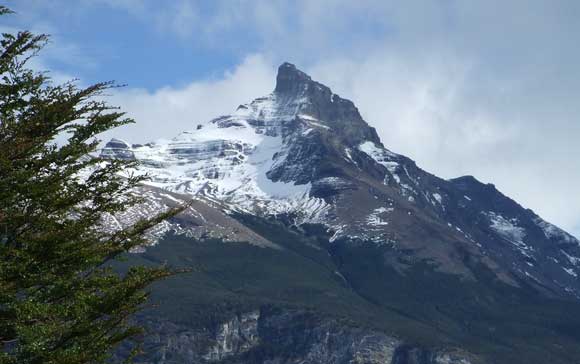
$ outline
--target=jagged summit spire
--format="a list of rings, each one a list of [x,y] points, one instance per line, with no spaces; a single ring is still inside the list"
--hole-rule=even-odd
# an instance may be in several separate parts
[[[303,72],[297,69],[295,65],[285,62],[279,66],[278,71],[276,83],[275,92],[280,93],[295,91],[302,85],[306,83],[313,82],[310,76]]]
[[[363,120],[357,108],[350,100],[344,99],[333,93],[329,87],[312,79],[309,75],[299,69],[293,64],[285,62],[279,66],[274,93],[277,104],[276,112],[279,118],[281,113],[286,117],[291,114],[290,120],[297,116],[303,119],[314,121],[319,124],[332,129],[345,138],[344,142],[350,145],[357,145],[364,141],[371,141],[377,145],[382,145],[376,131]]]

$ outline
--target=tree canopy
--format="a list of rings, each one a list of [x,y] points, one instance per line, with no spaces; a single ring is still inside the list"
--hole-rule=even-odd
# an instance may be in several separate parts
[[[133,267],[123,273],[116,272],[109,263],[132,249],[145,243],[144,232],[180,209],[172,210],[116,231],[99,228],[106,214],[116,214],[139,202],[139,197],[131,193],[146,177],[120,173],[136,166],[134,161],[104,160],[96,156],[99,133],[133,122],[122,112],[103,101],[107,91],[117,86],[109,81],[81,88],[75,80],[64,84],[53,84],[48,73],[28,69],[27,64],[47,43],[49,37],[22,31],[15,34],[2,34],[0,44],[0,364],[52,363],[65,364],[106,362],[117,345],[125,340],[134,338],[142,331],[128,319],[146,303],[148,295],[146,287],[153,282],[172,274],[166,267]],[[11,11],[0,5],[0,14],[4,16]]]

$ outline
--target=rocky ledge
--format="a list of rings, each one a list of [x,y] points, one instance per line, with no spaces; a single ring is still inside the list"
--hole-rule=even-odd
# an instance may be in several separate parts
[[[153,330],[145,337],[144,346],[147,356],[139,358],[136,362],[140,364],[207,363],[237,363],[252,364],[256,363],[281,364],[299,363],[310,364],[386,364],[461,364],[482,363],[477,357],[463,351],[447,348],[424,348],[409,344],[393,336],[360,327],[333,318],[322,318],[318,315],[307,311],[275,308],[270,306],[264,306],[257,310],[241,313],[224,322],[216,323],[210,327],[196,328],[167,321],[157,321],[147,320],[145,324]]]

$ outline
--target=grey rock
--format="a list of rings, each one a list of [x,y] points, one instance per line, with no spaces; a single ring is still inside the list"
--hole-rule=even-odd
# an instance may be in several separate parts
[[[129,160],[136,159],[131,149],[132,148],[129,144],[122,140],[113,138],[108,142],[102,150],[100,154],[102,158],[113,159],[118,159]]]
[[[137,363],[142,364],[204,363],[287,364],[296,363],[315,364],[472,364],[474,356],[451,348],[443,349],[431,349],[418,347],[406,344],[400,339],[383,333],[358,327],[354,327],[331,318],[323,318],[308,312],[297,310],[286,310],[263,306],[260,310],[243,313],[211,327],[193,329],[186,326],[164,321],[146,321],[151,330],[145,339],[146,356],[138,358]]]

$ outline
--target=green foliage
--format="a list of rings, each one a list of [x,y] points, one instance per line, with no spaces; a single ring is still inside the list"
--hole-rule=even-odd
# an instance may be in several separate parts
[[[121,176],[121,172],[136,165],[129,161],[106,161],[90,156],[100,142],[95,138],[99,133],[133,121],[102,100],[103,93],[116,86],[111,83],[100,83],[84,88],[78,87],[74,81],[55,86],[46,73],[38,73],[26,68],[27,61],[46,45],[48,37],[24,31],[17,34],[2,34],[0,42],[0,363],[57,363],[62,364],[105,363],[117,344],[140,333],[140,328],[131,325],[127,319],[147,301],[148,293],[144,290],[149,284],[171,274],[165,267],[132,267],[122,274],[112,270],[108,263],[123,253],[145,242],[143,235],[146,230],[179,210],[173,210],[119,231],[109,232],[99,228],[105,214],[116,214],[140,201],[130,192],[145,178],[132,175]],[[0,15],[10,13],[6,7],[0,7]]]

